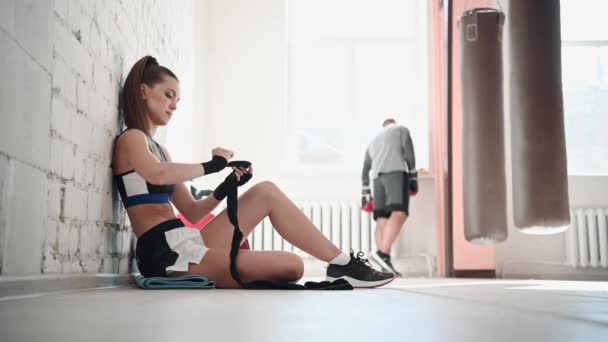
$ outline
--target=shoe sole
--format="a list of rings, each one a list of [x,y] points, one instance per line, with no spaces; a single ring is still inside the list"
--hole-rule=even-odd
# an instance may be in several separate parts
[[[391,282],[396,278],[394,274],[392,278],[391,278],[374,282],[364,281],[359,280],[346,276],[341,277],[337,278],[327,276],[325,280],[332,282],[338,279],[343,279],[347,281],[354,288],[374,288],[386,285]]]

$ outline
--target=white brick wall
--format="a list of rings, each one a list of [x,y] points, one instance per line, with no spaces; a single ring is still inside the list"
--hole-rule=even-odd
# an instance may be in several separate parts
[[[2,272],[3,258],[4,252],[6,248],[6,231],[4,227],[6,227],[6,223],[8,206],[8,180],[13,177],[10,173],[11,169],[9,163],[9,159],[6,157],[0,154],[0,175],[3,175],[0,178],[0,246],[0,275]]]
[[[194,22],[202,17],[196,15],[195,0],[170,1],[119,0],[0,0],[0,72],[3,76],[0,89],[0,275],[51,273],[57,272],[122,273],[130,271],[133,234],[112,185],[110,165],[113,139],[118,132],[118,94],[122,83],[133,63],[145,54],[150,54],[179,74],[188,74],[193,63],[188,58],[199,44],[194,34]],[[182,93],[187,92],[187,84],[182,83]],[[162,129],[159,136],[164,137]]]
[[[10,160],[9,165],[12,169],[12,179],[9,179],[9,198],[7,202],[7,213],[5,233],[6,241],[2,269],[3,274],[33,274],[40,273],[42,264],[42,251],[45,234],[47,213],[46,208],[47,185],[48,181],[45,172],[15,160]]]
[[[0,27],[6,32],[10,35],[14,35],[14,25],[15,15],[14,17],[15,9],[15,0],[2,0],[0,3]]]
[[[53,2],[45,0],[19,0],[15,2],[15,36],[16,40],[33,59],[38,63],[47,71],[51,71],[52,61],[52,17],[48,14],[52,12]]]
[[[49,152],[51,96],[51,79],[49,74],[35,61],[10,37],[0,30],[0,45],[2,49],[0,56],[0,70],[3,76],[0,85],[0,113],[2,113],[2,123],[0,127],[0,151],[37,167],[43,167],[48,164]]]

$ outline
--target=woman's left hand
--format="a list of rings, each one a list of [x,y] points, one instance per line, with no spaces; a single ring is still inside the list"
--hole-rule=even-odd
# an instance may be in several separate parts
[[[224,199],[227,196],[229,188],[235,185],[238,187],[243,185],[249,181],[252,177],[252,173],[253,169],[251,165],[247,162],[242,162],[237,164],[246,165],[250,165],[247,167],[232,166],[233,172],[227,176],[223,182],[219,184],[217,188],[213,191],[213,195],[216,199],[220,201]]]
[[[252,174],[253,170],[253,166],[251,164],[248,168],[238,167],[234,167],[232,168],[234,173],[236,177],[237,182],[240,182],[241,178],[244,174]]]

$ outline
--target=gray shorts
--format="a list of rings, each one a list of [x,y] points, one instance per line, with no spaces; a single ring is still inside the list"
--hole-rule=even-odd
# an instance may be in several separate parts
[[[373,216],[374,220],[381,217],[387,218],[390,217],[392,211],[404,211],[409,217],[409,181],[407,173],[398,171],[396,172],[392,172],[379,174],[377,178],[373,180]]]

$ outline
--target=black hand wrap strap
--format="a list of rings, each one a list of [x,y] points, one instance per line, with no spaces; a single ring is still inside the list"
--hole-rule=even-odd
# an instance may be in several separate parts
[[[230,174],[213,192],[213,196],[220,201],[224,199],[228,194],[231,190],[235,183],[237,187],[243,185],[249,181],[252,177],[251,173],[247,173],[242,175],[239,181],[237,181],[234,174]]]
[[[227,162],[226,158],[216,155],[214,155],[210,161],[202,163],[200,164],[203,166],[205,174],[206,175],[218,172],[222,170],[227,166]]]
[[[238,210],[237,188],[236,178],[228,190],[227,201],[227,209],[228,217],[234,228],[234,231],[231,244],[230,257],[230,273],[233,278],[240,286],[245,288],[246,286],[241,280],[236,267],[236,260],[243,237],[243,233],[240,229],[237,216]]]
[[[227,213],[229,220],[234,227],[234,231],[231,244],[230,257],[230,272],[232,277],[242,288],[253,289],[282,289],[305,290],[352,290],[353,288],[346,280],[340,279],[331,282],[327,281],[317,282],[307,282],[303,285],[288,283],[280,283],[264,280],[260,280],[248,283],[243,283],[237,270],[236,263],[243,235],[238,222],[238,186],[243,184],[250,179],[245,180],[242,178],[238,183],[235,175],[232,174],[225,179],[227,198]],[[227,164],[230,167],[241,167],[246,168],[252,164],[246,161],[234,161]],[[244,174],[247,176],[251,177],[251,174]]]

